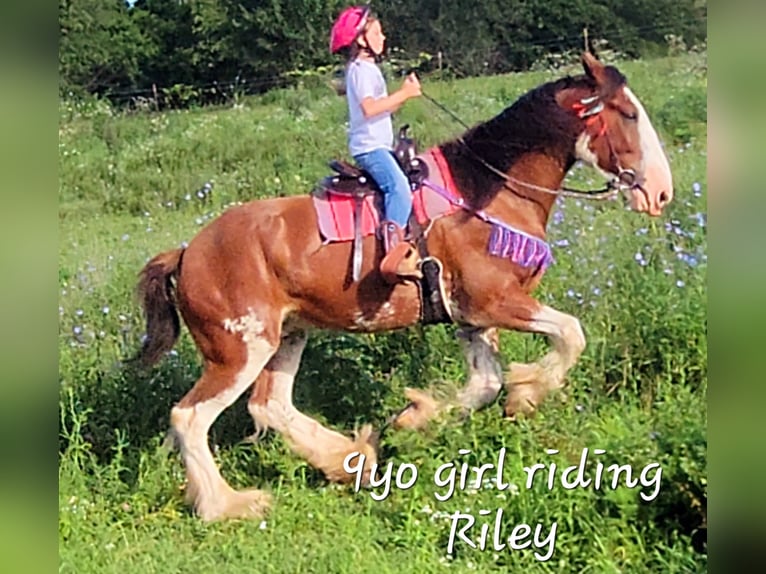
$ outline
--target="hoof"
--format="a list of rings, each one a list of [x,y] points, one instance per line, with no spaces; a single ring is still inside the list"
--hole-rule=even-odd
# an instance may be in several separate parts
[[[197,507],[196,512],[201,519],[206,522],[212,522],[227,519],[260,519],[264,517],[271,507],[272,499],[271,495],[262,490],[252,489],[241,491],[231,491],[223,504],[210,507]]]
[[[511,386],[504,407],[504,415],[511,420],[516,420],[517,415],[531,416],[535,414],[539,405],[541,404],[544,398],[545,392],[540,390],[540,385],[529,384],[515,384]]]
[[[346,472],[343,467],[343,462],[349,454],[357,452],[363,454],[365,458],[361,484],[365,486],[369,486],[372,466],[377,464],[377,458],[378,438],[377,433],[373,432],[371,425],[366,425],[357,432],[354,440],[345,439],[346,444],[335,453],[328,453],[326,459],[317,465],[329,481],[345,484],[353,482],[356,478],[354,474]]]
[[[438,404],[433,398],[423,391],[411,388],[407,388],[404,393],[410,404],[397,417],[393,422],[393,426],[398,429],[407,429],[416,430],[421,429],[426,426],[429,421],[435,417],[438,411]]]
[[[504,415],[511,420],[515,420],[518,415],[533,416],[545,398],[549,388],[546,382],[546,372],[538,363],[511,363],[509,373],[506,379],[506,385],[508,389],[508,394],[504,408]]]

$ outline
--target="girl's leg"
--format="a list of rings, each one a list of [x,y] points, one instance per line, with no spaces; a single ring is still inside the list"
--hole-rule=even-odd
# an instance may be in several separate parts
[[[383,192],[384,198],[385,220],[382,225],[385,255],[380,265],[381,274],[388,283],[396,283],[400,277],[418,278],[423,277],[418,267],[417,251],[409,243],[405,242],[405,231],[412,208],[412,194],[408,180],[391,151],[382,148],[353,157],[360,166],[371,175]]]
[[[412,208],[412,194],[407,177],[402,170],[392,152],[386,149],[381,148],[354,157],[357,164],[369,173],[374,179],[383,192],[384,196],[385,218],[397,224],[402,230],[406,228]]]

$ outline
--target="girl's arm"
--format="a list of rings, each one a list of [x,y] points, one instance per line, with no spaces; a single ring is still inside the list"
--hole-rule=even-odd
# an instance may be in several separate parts
[[[390,112],[394,112],[407,100],[421,95],[421,89],[420,84],[417,78],[414,74],[410,74],[405,80],[401,88],[395,92],[384,98],[376,99],[369,96],[363,99],[360,103],[364,116],[368,119],[383,113]]]

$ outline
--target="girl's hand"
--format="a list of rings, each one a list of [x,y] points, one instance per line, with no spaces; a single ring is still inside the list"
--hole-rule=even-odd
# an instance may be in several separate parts
[[[402,89],[405,93],[407,95],[407,99],[415,97],[422,95],[421,86],[419,80],[414,72],[408,75],[403,82]]]

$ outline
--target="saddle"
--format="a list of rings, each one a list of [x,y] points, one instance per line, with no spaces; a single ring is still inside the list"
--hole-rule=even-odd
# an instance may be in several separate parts
[[[363,202],[366,196],[383,194],[374,179],[362,168],[339,159],[335,159],[329,162],[329,167],[336,173],[324,178],[320,183],[316,192],[322,193],[331,192],[335,194],[352,197],[354,201],[354,216],[353,220],[354,230],[353,253],[353,280],[357,281],[361,272],[362,254],[362,231],[361,227]],[[408,179],[411,191],[419,188],[428,176],[428,169],[426,164],[417,157],[417,146],[416,141],[406,135],[410,125],[406,124],[399,129],[394,155]]]
[[[329,166],[336,174],[326,177],[321,183],[319,187],[337,194],[363,197],[370,194],[381,193],[379,188],[372,177],[364,169],[340,159],[335,159],[329,162]],[[394,149],[394,154],[400,166],[410,182],[411,189],[417,189],[428,175],[426,166],[417,156],[417,145],[415,140],[406,135],[410,125],[406,124],[399,131],[396,145]]]

